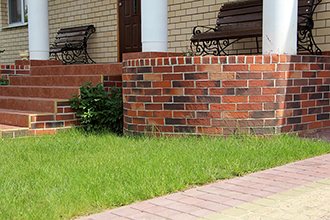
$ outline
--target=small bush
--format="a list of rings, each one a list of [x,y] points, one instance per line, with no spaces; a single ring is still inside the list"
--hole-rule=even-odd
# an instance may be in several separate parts
[[[0,79],[0,85],[9,85],[9,80],[4,77],[6,76],[2,76]]]
[[[103,85],[101,84],[93,87],[91,83],[87,83],[80,88],[80,95],[74,97],[70,100],[71,106],[76,112],[77,116],[79,117],[81,126],[85,131],[90,132],[110,131],[118,134],[122,134],[123,128],[123,113],[122,90],[119,88],[111,88],[110,92],[106,92]]]

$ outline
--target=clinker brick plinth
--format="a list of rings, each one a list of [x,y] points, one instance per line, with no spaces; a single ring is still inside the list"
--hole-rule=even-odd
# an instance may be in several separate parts
[[[164,134],[196,134],[227,135],[237,133],[245,133],[262,135],[292,132],[303,132],[330,127],[330,107],[329,103],[330,75],[330,57],[305,55],[298,56],[278,55],[221,56],[205,57],[185,57],[164,53],[142,53],[133,55],[124,56],[123,71],[124,121],[125,132],[129,134],[147,133]]]

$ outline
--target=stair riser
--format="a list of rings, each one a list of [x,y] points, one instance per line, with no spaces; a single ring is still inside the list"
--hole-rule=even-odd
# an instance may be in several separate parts
[[[71,107],[69,101],[59,101],[56,106],[57,113],[39,113],[33,114],[18,112],[11,112],[1,111],[0,116],[0,124],[29,128],[31,130],[42,130],[62,128],[68,128],[79,124],[75,113]]]
[[[41,115],[32,116],[31,119],[31,123],[30,128],[36,130],[50,129],[59,128],[66,128],[74,126],[78,124],[78,120],[75,113],[71,107],[69,102],[59,102],[57,106],[57,113],[55,114]]]
[[[0,107],[3,109],[8,109],[26,111],[31,111],[46,112],[55,113],[56,107],[55,109],[56,102],[52,100],[48,101],[40,100],[29,100],[28,98],[25,100],[10,98],[6,99],[0,99]]]
[[[58,114],[50,115],[44,115],[36,116],[28,115],[24,115],[12,113],[1,113],[0,116],[0,124],[4,124],[12,126],[25,127],[31,129],[53,129],[58,128],[71,127],[79,124],[78,121],[75,116],[75,113]]]
[[[27,129],[18,129],[16,130],[0,131],[0,137],[3,138],[15,138],[28,136],[30,135],[30,131]]]
[[[0,124],[4,124],[14,126],[25,127],[29,127],[29,115],[23,115],[15,114],[9,113],[11,114],[5,113],[1,113],[0,116]]]
[[[93,85],[97,85],[103,81],[101,76],[64,76],[52,77],[42,76],[40,77],[10,77],[10,85],[21,85],[42,86],[75,86],[79,87],[83,85],[83,84],[87,82],[91,82]]]
[[[85,65],[72,65],[54,66],[50,66],[42,67],[32,66],[31,69],[31,75],[53,75],[51,76],[58,75],[121,75],[122,73],[122,64],[118,63],[119,64],[107,64],[101,65],[103,64]]]
[[[27,66],[25,65],[34,66],[40,66],[57,65],[62,65],[62,62],[57,60],[16,60],[15,63],[15,65],[23,65]]]
[[[72,98],[75,95],[79,94],[79,88],[35,88],[31,87],[33,88],[24,87],[26,88],[14,87],[7,87],[3,86],[5,87],[0,87],[0,96],[6,96],[27,97],[32,97],[47,98],[68,99]]]

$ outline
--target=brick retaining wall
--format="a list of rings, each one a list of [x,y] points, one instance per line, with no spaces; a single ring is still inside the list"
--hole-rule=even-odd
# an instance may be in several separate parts
[[[17,65],[14,64],[10,65],[0,65],[0,74],[3,75],[7,76],[10,75],[23,75],[30,74],[30,65]]]
[[[147,133],[178,134],[196,134],[227,135],[235,133],[263,134],[276,134],[280,133],[309,131],[326,127],[330,127],[330,101],[329,97],[330,83],[330,56],[290,56],[282,55],[260,56],[182,57],[174,54],[146,53],[124,55],[123,93],[124,97],[124,129],[127,134]]]

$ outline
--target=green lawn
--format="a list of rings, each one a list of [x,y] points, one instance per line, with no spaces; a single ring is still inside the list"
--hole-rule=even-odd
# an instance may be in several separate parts
[[[269,138],[243,137],[234,137],[226,139],[218,138],[141,138],[119,137],[111,135],[85,136],[76,131],[71,131],[54,136],[48,136],[33,138],[10,139],[0,140],[0,219],[69,219],[75,216],[98,212],[113,207],[119,206],[184,189],[190,186],[198,185],[214,181],[218,179],[228,178],[272,167],[294,161],[330,152],[330,144],[325,142],[304,140],[294,137],[284,136]]]

